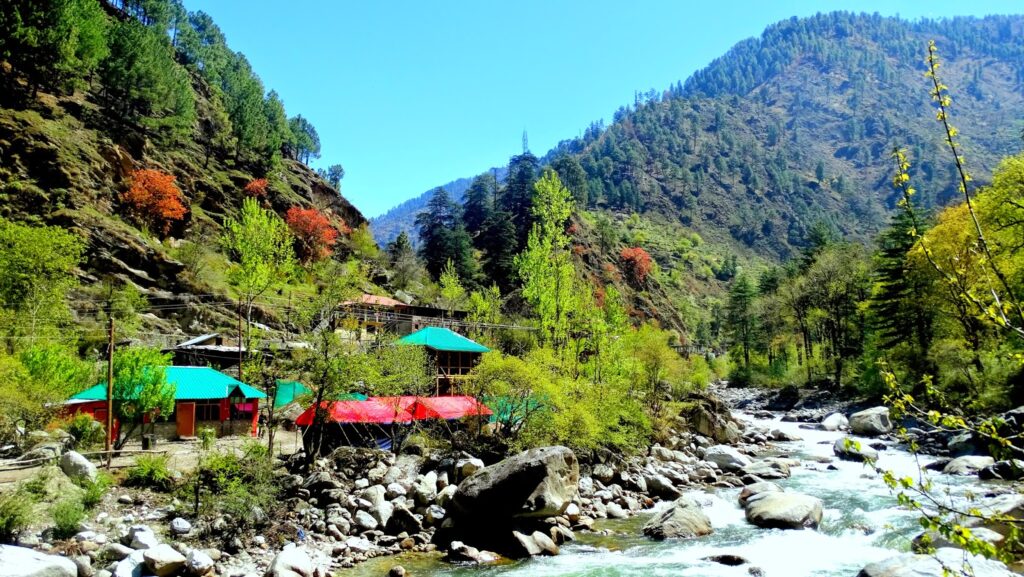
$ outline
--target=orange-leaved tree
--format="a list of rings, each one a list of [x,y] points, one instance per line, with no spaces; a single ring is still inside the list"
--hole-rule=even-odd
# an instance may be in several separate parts
[[[652,260],[649,254],[643,248],[637,247],[632,248],[624,248],[620,254],[624,267],[630,275],[632,280],[637,284],[643,284],[652,269]]]
[[[244,193],[248,196],[258,198],[262,197],[266,195],[268,182],[266,178],[259,178],[251,181],[244,187]]]
[[[297,240],[297,250],[301,259],[305,262],[318,260],[330,256],[338,235],[338,230],[323,213],[314,208],[302,208],[294,205],[286,213],[285,220]]]
[[[140,169],[133,171],[130,187],[120,198],[128,207],[133,217],[152,229],[167,234],[173,222],[181,220],[188,210],[184,203],[182,194],[175,183],[175,176],[153,169]]]

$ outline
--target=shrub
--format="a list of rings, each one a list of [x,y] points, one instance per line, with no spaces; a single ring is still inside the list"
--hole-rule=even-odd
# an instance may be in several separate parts
[[[649,254],[642,248],[636,247],[623,249],[620,254],[625,269],[630,275],[632,281],[637,284],[643,284],[653,268],[652,260]]]
[[[173,221],[179,221],[185,216],[187,209],[182,201],[182,194],[174,183],[175,177],[157,170],[147,169],[141,169],[133,171],[131,188],[121,195],[121,199],[135,218],[147,226],[153,227],[166,235]]]
[[[95,446],[103,442],[104,436],[104,427],[100,423],[90,416],[86,414],[78,414],[71,418],[65,427],[68,433],[74,437],[75,441],[75,447],[79,449],[87,448]]]
[[[314,208],[307,209],[293,206],[286,213],[285,220],[297,241],[297,247],[300,258],[305,262],[315,261],[330,256],[334,245],[338,237],[338,231],[324,214]]]
[[[22,491],[13,491],[5,494],[0,494],[0,543],[12,543],[28,525],[31,517],[33,498]]]
[[[259,198],[266,195],[267,191],[268,182],[266,178],[260,178],[250,181],[244,188],[244,192],[247,196]]]
[[[51,507],[51,513],[54,523],[54,535],[58,538],[68,538],[79,532],[82,521],[86,518],[85,507],[81,500],[70,497],[60,500]]]
[[[79,481],[79,485],[83,490],[82,503],[86,509],[93,509],[101,502],[104,495],[112,483],[111,477],[105,473],[99,473],[95,481],[84,478]]]
[[[173,484],[173,478],[168,467],[168,459],[166,455],[143,455],[138,458],[135,465],[128,470],[124,482],[125,486],[146,487],[162,490],[169,490]]]
[[[47,467],[40,470],[35,476],[28,480],[23,484],[22,488],[30,497],[37,498],[45,498],[47,493],[47,488],[53,469]]]
[[[226,514],[234,520],[235,530],[263,525],[271,519],[279,503],[277,485],[274,480],[272,460],[267,459],[267,448],[256,442],[250,442],[243,447],[241,456],[233,452],[216,452],[204,457],[190,479],[188,492],[193,499],[199,493],[205,514],[217,515]]]
[[[206,451],[212,449],[215,444],[216,438],[216,430],[211,427],[201,427],[198,431],[198,437],[201,450]]]

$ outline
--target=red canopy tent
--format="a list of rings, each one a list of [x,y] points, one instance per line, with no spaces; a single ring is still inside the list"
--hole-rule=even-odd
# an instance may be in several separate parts
[[[364,401],[337,401],[321,403],[328,409],[328,420],[341,423],[365,423],[388,424],[396,422],[408,422],[414,419],[408,408],[414,401],[405,406],[384,402],[375,398],[370,398]],[[313,424],[316,408],[315,406],[311,406],[297,418],[296,425],[301,426],[309,426]]]
[[[438,397],[420,397],[411,410],[413,419],[420,420],[434,418],[448,420],[474,416],[487,416],[494,414],[492,410],[472,396],[442,396]]]

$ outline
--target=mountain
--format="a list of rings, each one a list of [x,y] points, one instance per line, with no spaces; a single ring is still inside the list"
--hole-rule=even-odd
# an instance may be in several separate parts
[[[909,21],[873,15],[839,12],[783,21],[768,27],[761,37],[745,40],[686,80],[659,93],[649,92],[615,113],[613,122],[604,130],[588,130],[585,137],[565,142],[548,156],[573,155],[587,174],[585,208],[623,215],[634,213],[677,224],[746,259],[780,261],[796,254],[815,225],[854,239],[868,240],[884,226],[897,198],[890,184],[892,147],[907,148],[921,202],[930,207],[947,203],[957,195],[941,128],[936,122],[924,63],[929,39],[936,42],[943,65],[940,71],[954,98],[953,122],[960,130],[969,167],[978,181],[985,181],[1000,158],[1019,149],[1024,107],[1024,18],[1016,16]],[[391,234],[410,221],[409,209],[396,209],[378,220]],[[689,267],[677,250],[651,253],[665,270]]]
[[[234,326],[231,291],[224,275],[230,262],[218,242],[225,218],[237,216],[244,199],[254,194],[264,206],[284,216],[290,207],[314,208],[341,231],[367,223],[361,213],[321,177],[299,160],[320,149],[315,130],[300,116],[289,119],[276,92],[267,91],[242,54],[231,51],[211,18],[201,12],[187,13],[175,0],[155,0],[147,3],[82,0],[61,3],[13,0],[0,10],[0,218],[27,224],[57,226],[72,232],[85,243],[84,259],[77,272],[82,289],[75,304],[99,301],[100,280],[112,278],[135,287],[148,297],[153,314],[143,320],[165,334],[189,334]],[[149,225],[125,195],[142,169],[172,181],[180,195],[183,213],[164,228]],[[259,193],[247,192],[253,183],[263,183]],[[335,250],[347,251],[345,238]]]
[[[419,240],[418,236],[415,232],[415,219],[417,214],[424,210],[431,195],[436,188],[435,187],[392,208],[383,214],[369,219],[371,230],[377,243],[381,246],[385,246],[393,240],[403,231],[409,233],[410,239],[414,246],[418,246]],[[466,177],[457,179],[442,186],[456,202],[462,203],[466,191],[472,183],[473,177]],[[486,171],[493,173],[499,182],[503,181],[507,173],[507,167],[497,167]]]

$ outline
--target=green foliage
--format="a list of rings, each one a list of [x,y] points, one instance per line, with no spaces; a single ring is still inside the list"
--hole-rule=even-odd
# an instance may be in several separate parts
[[[214,447],[217,437],[215,428],[210,427],[199,427],[197,434],[202,451],[209,451]]]
[[[153,419],[167,419],[173,413],[176,385],[166,381],[165,367],[171,363],[171,353],[161,353],[159,349],[143,347],[116,348],[113,361],[113,397],[114,413],[122,424],[117,447],[122,447],[135,427],[145,415]]]
[[[67,423],[64,428],[75,440],[75,448],[80,451],[84,449],[91,448],[103,443],[104,437],[104,427],[90,415],[80,413],[72,417]]]
[[[349,237],[349,244],[355,257],[368,261],[376,259],[379,255],[379,249],[368,226],[364,223],[352,231]]]
[[[261,207],[256,199],[246,198],[243,202],[240,218],[227,217],[224,223],[224,231],[221,241],[223,247],[234,263],[228,273],[229,280],[241,294],[246,306],[246,319],[250,318],[254,302],[270,288],[284,281],[293,271],[295,258],[291,234],[286,223],[275,213]]]
[[[288,125],[293,139],[292,143],[294,158],[306,164],[312,159],[320,158],[320,140],[317,132],[314,126],[305,118],[301,115],[299,115],[288,120]],[[340,175],[337,180],[340,184]]]
[[[58,344],[35,344],[14,355],[0,354],[0,439],[13,440],[15,427],[28,427],[34,430],[44,428],[58,413],[62,402],[76,392],[92,384],[92,367],[80,360],[73,350]]]
[[[190,135],[195,119],[195,97],[186,70],[176,63],[173,50],[164,33],[147,27],[135,20],[115,22],[109,34],[110,55],[101,66],[100,75],[107,94],[122,120],[140,122],[143,126],[166,133],[174,141]]]
[[[439,278],[444,267],[449,260],[453,262],[459,277],[468,282],[476,277],[476,265],[472,252],[472,243],[461,218],[461,211],[443,188],[436,188],[426,210],[417,215],[416,220],[420,236],[420,255],[433,278]]]
[[[83,491],[81,498],[81,502],[85,509],[92,510],[99,504],[109,488],[113,484],[113,480],[106,472],[101,472],[97,474],[97,479],[93,481],[84,478],[78,481],[79,485]]]
[[[234,522],[231,534],[236,535],[242,531],[266,525],[280,507],[278,487],[274,477],[272,460],[268,458],[267,448],[256,442],[249,442],[242,447],[241,454],[233,451],[217,452],[204,456],[183,487],[183,491],[188,491],[193,498],[198,495],[200,502],[200,513],[205,516],[229,515]]]
[[[32,518],[32,508],[33,500],[30,495],[21,491],[13,490],[5,493],[0,493],[0,543],[13,543],[23,530],[27,528]]]
[[[448,310],[450,315],[456,308],[461,309],[466,296],[466,291],[461,282],[458,274],[450,258],[439,276],[440,293],[442,300],[442,306]]]
[[[148,488],[163,491],[171,489],[174,483],[174,479],[168,465],[169,461],[167,455],[142,455],[138,456],[134,465],[127,470],[123,483],[126,486]]]
[[[62,499],[51,506],[50,511],[51,516],[54,522],[54,534],[57,538],[64,539],[69,538],[80,531],[82,522],[85,520],[86,514],[85,507],[80,499],[68,496]]]

